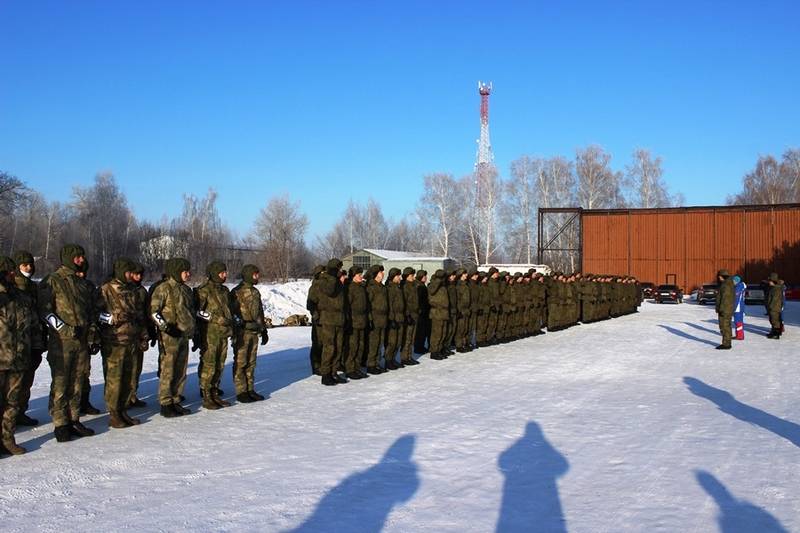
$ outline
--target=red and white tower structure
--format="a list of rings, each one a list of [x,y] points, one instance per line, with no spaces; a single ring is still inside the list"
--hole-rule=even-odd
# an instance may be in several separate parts
[[[492,83],[485,83],[478,81],[478,88],[481,100],[480,111],[480,137],[478,141],[478,147],[475,168],[493,164],[493,155],[489,133],[489,98],[492,88]]]

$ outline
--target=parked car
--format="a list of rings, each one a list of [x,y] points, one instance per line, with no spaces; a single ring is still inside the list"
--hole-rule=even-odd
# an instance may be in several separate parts
[[[763,284],[747,284],[747,287],[745,291],[745,303],[749,305],[754,304],[764,304],[765,302],[766,291]]]
[[[704,284],[701,289],[699,289],[697,297],[697,302],[700,304],[715,303],[718,291],[718,284]]]
[[[800,300],[800,285],[788,285],[786,291],[786,300]]]
[[[655,292],[655,301],[658,303],[670,302],[678,303],[682,303],[683,298],[683,294],[681,290],[678,286],[665,284],[666,285],[659,285]]]
[[[642,292],[642,296],[646,299],[650,299],[654,298],[655,287],[654,283],[648,282],[641,282],[640,285]]]

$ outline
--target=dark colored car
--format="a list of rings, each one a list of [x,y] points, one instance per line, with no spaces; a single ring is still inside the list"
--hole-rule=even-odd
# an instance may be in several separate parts
[[[655,287],[654,283],[648,282],[640,282],[640,286],[642,293],[643,298],[650,299],[654,298],[655,291]]]
[[[718,284],[704,284],[698,292],[697,297],[698,304],[715,303],[718,291]]]
[[[749,305],[754,304],[764,304],[766,299],[766,295],[768,292],[768,284],[764,283],[760,284],[747,284],[747,288],[745,290],[745,303]]]
[[[658,303],[672,302],[677,303],[682,303],[683,299],[683,294],[680,288],[675,285],[659,285],[655,292],[655,301]]]

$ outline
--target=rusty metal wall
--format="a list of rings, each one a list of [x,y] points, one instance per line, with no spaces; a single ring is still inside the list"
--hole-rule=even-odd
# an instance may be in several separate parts
[[[789,284],[800,284],[800,203],[770,206],[738,206],[617,210],[583,210],[581,220],[583,234],[582,267],[583,272],[633,275],[641,280],[659,284],[674,280],[687,292],[705,283],[713,282],[717,270],[723,268],[742,275],[747,283],[758,283],[774,270]]]

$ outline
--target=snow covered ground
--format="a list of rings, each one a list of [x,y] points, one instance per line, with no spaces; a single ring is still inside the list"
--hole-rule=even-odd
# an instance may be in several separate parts
[[[276,328],[258,360],[257,389],[270,396],[266,401],[209,412],[200,409],[193,353],[187,392],[193,415],[167,420],[155,414],[156,351],[148,352],[141,391],[149,406],[133,413],[143,418],[142,426],[109,431],[105,414],[87,419],[99,435],[64,444],[54,442],[51,423],[19,432],[19,441],[31,451],[27,455],[0,459],[0,528],[4,531],[301,531],[488,532],[493,531],[654,532],[735,532],[800,531],[800,364],[800,305],[792,303],[787,311],[787,333],[779,342],[766,339],[767,322],[760,308],[751,308],[746,340],[727,352],[712,349],[719,341],[713,308],[690,304],[667,306],[645,304],[639,314],[455,356],[440,362],[423,357],[421,365],[332,388],[322,388],[307,367],[308,328]],[[41,366],[33,394],[33,416],[47,420],[48,368]],[[95,358],[93,402],[102,407],[100,360]],[[228,367],[223,386],[228,397],[233,391]]]
[[[265,315],[272,319],[274,325],[280,325],[289,315],[300,314],[310,317],[306,309],[306,300],[311,281],[309,280],[300,280],[283,284],[261,284],[256,286],[259,290],[261,294]]]

